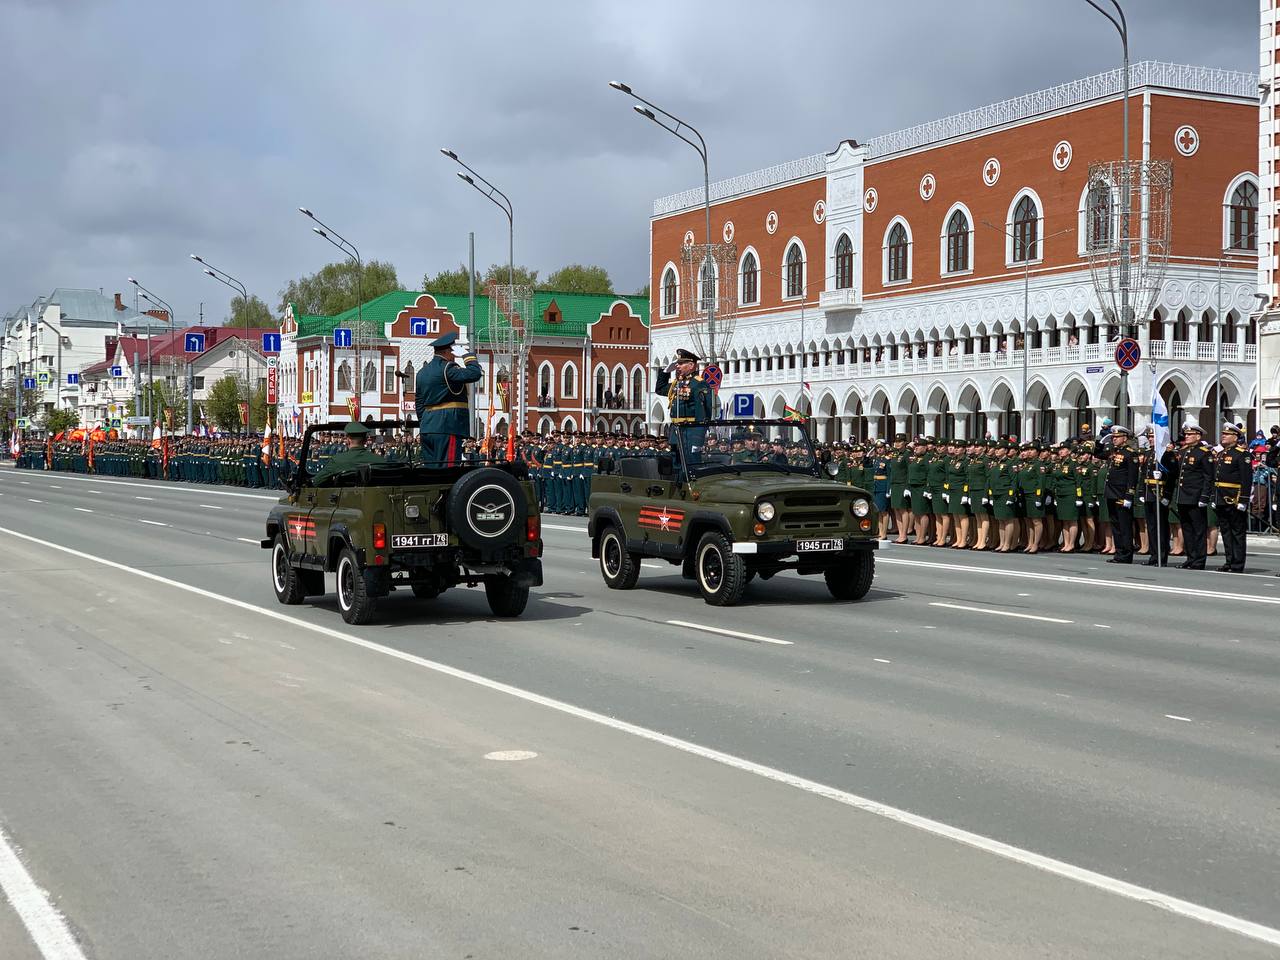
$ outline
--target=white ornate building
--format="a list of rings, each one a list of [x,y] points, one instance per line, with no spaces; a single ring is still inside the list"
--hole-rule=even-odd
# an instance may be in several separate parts
[[[713,239],[737,244],[737,276],[721,278],[737,305],[737,331],[724,360],[723,400],[749,392],[763,415],[780,416],[785,405],[812,410],[822,438],[869,437],[901,430],[960,436],[1017,432],[1023,394],[1023,344],[1026,340],[1026,406],[1034,417],[1034,435],[1061,438],[1074,434],[1080,423],[1115,414],[1120,381],[1112,341],[1119,331],[1105,324],[1091,280],[1085,243],[1107,242],[1107,221],[1085,224],[1088,164],[1121,157],[1121,75],[1113,71],[904,130],[711,185]],[[1258,205],[1257,153],[1252,146],[1259,100],[1257,77],[1248,73],[1146,62],[1134,65],[1130,101],[1130,156],[1173,162],[1172,253],[1151,323],[1140,330],[1144,362],[1130,378],[1130,406],[1138,423],[1150,412],[1153,376],[1174,415],[1212,418],[1216,372],[1220,360],[1224,409],[1243,419],[1257,404],[1256,258]],[[650,226],[653,362],[663,363],[688,342],[687,305],[680,296],[680,247],[690,236],[703,240],[703,194],[700,188],[657,200]],[[654,402],[649,417],[660,424],[664,405]],[[1028,308],[1024,308],[1024,270],[1029,282]]]
[[[1277,29],[1279,12],[1276,0],[1260,0],[1261,15],[1260,45],[1258,170],[1261,178],[1260,192],[1258,288],[1265,301],[1260,321],[1258,382],[1260,386],[1259,422],[1264,428],[1280,422],[1280,235],[1277,218],[1280,206],[1280,117],[1277,113],[1280,77],[1280,33]]]

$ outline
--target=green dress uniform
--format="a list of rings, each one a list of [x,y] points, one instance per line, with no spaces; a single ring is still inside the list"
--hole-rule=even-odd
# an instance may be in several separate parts
[[[716,404],[715,392],[701,375],[672,379],[670,370],[659,370],[656,375],[654,393],[666,397],[668,402],[669,440],[674,451],[683,435],[686,448],[686,455],[691,462],[699,461],[707,427],[693,425],[709,424],[714,420]],[[686,359],[695,359],[690,355]]]
[[[438,351],[431,361],[423,365],[415,377],[415,410],[419,420],[419,430],[424,460],[428,466],[455,466],[460,462],[463,441],[470,436],[469,409],[466,389],[468,384],[478,382],[483,375],[483,369],[474,353],[466,353],[461,365],[443,356],[442,351],[453,346],[457,338],[456,333],[449,332],[430,343]]]
[[[384,459],[361,445],[352,447],[329,458],[326,464],[314,477],[314,484],[321,485],[336,475],[368,463],[385,463]],[[366,437],[369,430],[360,422],[351,422],[346,425],[344,432],[347,436]]]
[[[949,509],[948,501],[949,497],[946,487],[947,465],[947,455],[941,450],[937,450],[931,457],[928,468],[927,477],[928,499],[930,511],[935,516],[949,514]]]
[[[1043,480],[1038,459],[1021,461],[1018,470],[1016,488],[1020,495],[1022,516],[1031,519],[1042,519],[1044,515],[1044,500]]]
[[[908,487],[908,475],[911,452],[905,445],[901,448],[895,448],[890,455],[889,481],[890,485],[890,504],[894,510],[904,510],[910,508],[910,501],[906,494]]]
[[[1009,520],[1018,517],[1016,506],[1016,473],[1013,462],[1006,457],[996,457],[992,462],[988,476],[988,484],[993,516],[999,520]]]
[[[929,467],[929,457],[927,451],[919,453],[912,452],[908,461],[908,504],[914,516],[927,516],[930,512],[930,504],[926,496]]]
[[[946,480],[944,488],[947,498],[948,512],[953,516],[965,516],[967,507],[965,501],[968,496],[968,462],[966,457],[962,454],[948,456],[946,464]]]

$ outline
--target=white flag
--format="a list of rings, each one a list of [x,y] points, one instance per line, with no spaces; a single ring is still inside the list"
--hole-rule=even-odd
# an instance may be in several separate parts
[[[1152,420],[1154,437],[1153,442],[1153,448],[1154,462],[1158,465],[1163,454],[1170,441],[1169,416],[1168,409],[1160,395],[1156,379],[1153,375]]]

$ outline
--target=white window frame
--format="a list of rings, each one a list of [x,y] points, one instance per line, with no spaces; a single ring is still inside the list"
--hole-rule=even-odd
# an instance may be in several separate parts
[[[538,367],[535,382],[536,395],[535,399],[540,399],[542,395],[542,375],[544,370],[549,372],[548,382],[549,388],[548,394],[554,401],[557,387],[556,378],[556,371],[554,366],[549,360],[544,360]]]
[[[1005,220],[1005,260],[1007,269],[1021,269],[1027,266],[1034,266],[1043,263],[1044,255],[1045,225],[1045,206],[1036,191],[1029,187],[1023,187],[1014,196],[1008,208]],[[1013,237],[1014,229],[1013,215],[1018,205],[1024,197],[1030,197],[1036,205],[1037,215],[1037,236],[1036,240],[1037,256],[1025,261],[1017,261],[1013,260],[1014,241]]]
[[[1254,255],[1259,252],[1260,244],[1259,239],[1262,233],[1262,194],[1258,177],[1250,171],[1244,171],[1231,180],[1223,196],[1222,213],[1222,250],[1245,255]],[[1254,237],[1255,247],[1251,249],[1231,246],[1231,197],[1237,188],[1245,181],[1252,183],[1258,195],[1257,228]]]
[[[807,251],[802,240],[797,236],[793,236],[785,243],[781,263],[781,274],[780,297],[783,302],[796,302],[801,301],[806,297],[808,288],[808,262]],[[801,292],[797,295],[787,296],[787,263],[788,255],[793,246],[797,246],[801,254]]]
[[[737,271],[738,302],[740,306],[758,306],[761,301],[761,280],[762,272],[760,268],[761,261],[759,253],[752,246],[748,246],[744,251],[738,262]],[[743,266],[748,255],[754,256],[756,266],[756,276],[755,299],[751,301],[745,301],[743,293]]]
[[[833,290],[840,289],[848,289],[852,291],[857,289],[857,258],[856,247],[852,233],[846,229],[841,229],[837,234],[831,247],[830,260],[832,266],[828,281],[833,285],[827,289]],[[846,288],[840,288],[836,286],[838,269],[836,260],[837,256],[837,251],[841,238],[847,238],[850,245],[850,286]]]
[[[661,270],[659,276],[658,303],[660,316],[664,318],[672,318],[679,315],[680,292],[680,273],[673,261],[668,261]],[[675,293],[674,300],[674,310],[670,312],[666,311],[665,280],[669,270],[673,276]]]
[[[1078,257],[1088,257],[1090,252],[1087,245],[1088,237],[1088,214],[1087,207],[1089,191],[1091,184],[1086,182],[1081,193],[1078,207],[1077,220]],[[1120,217],[1120,205],[1116,185],[1108,179],[1107,183],[1111,193],[1112,199],[1111,238],[1106,250],[1113,251],[1117,249],[1118,244]]]
[[[940,250],[939,273],[940,277],[957,277],[971,275],[974,271],[975,239],[975,228],[976,224],[972,214],[967,205],[962,202],[956,202],[947,210],[942,222],[940,237]],[[948,251],[948,228],[950,220],[956,211],[963,213],[968,222],[967,255],[968,266],[965,270],[953,271],[947,271]]]
[[[573,361],[567,361],[561,368],[559,372],[559,378],[560,396],[564,399],[577,399],[578,395],[578,389],[579,373]],[[571,373],[572,377],[571,389],[565,389],[566,385],[566,375]]]
[[[886,226],[882,240],[882,287],[895,287],[909,285],[913,280],[914,244],[913,234],[909,222],[903,215],[896,215]],[[895,225],[901,223],[907,235],[907,274],[905,279],[895,280],[890,280],[888,271],[889,257],[889,248],[888,239]]]

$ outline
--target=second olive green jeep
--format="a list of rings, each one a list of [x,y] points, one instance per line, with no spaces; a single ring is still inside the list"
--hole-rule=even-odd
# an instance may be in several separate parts
[[[671,455],[607,461],[593,478],[589,506],[591,548],[607,587],[626,590],[637,585],[642,557],[659,558],[682,567],[684,577],[695,580],[707,604],[730,605],[740,602],[747,584],[756,576],[767,580],[783,570],[822,576],[836,600],[860,600],[872,586],[878,525],[872,497],[867,491],[835,482],[816,457],[804,423],[783,420],[734,420],[705,425],[679,425]]]

